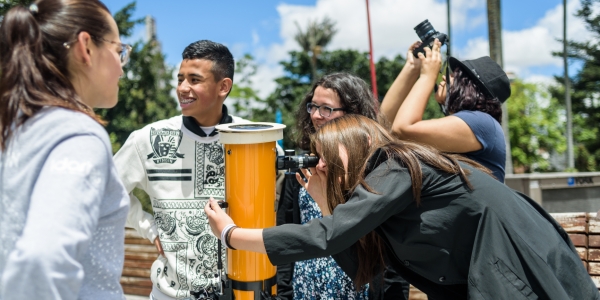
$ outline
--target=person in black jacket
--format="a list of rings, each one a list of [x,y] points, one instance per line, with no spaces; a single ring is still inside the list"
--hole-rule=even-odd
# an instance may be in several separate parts
[[[344,299],[381,299],[385,295],[387,299],[404,299],[408,297],[409,285],[390,268],[386,271],[383,285],[381,280],[376,280],[371,288],[362,288],[358,292],[352,283],[351,278],[347,277],[331,257],[325,257],[281,265],[277,265],[278,285],[278,298],[303,300],[307,299],[329,298]],[[310,151],[310,136],[321,126],[327,122],[347,114],[359,114],[373,120],[382,120],[386,118],[378,118],[377,107],[378,103],[373,96],[367,83],[359,77],[346,73],[333,73],[323,77],[314,84],[311,90],[304,98],[297,113],[298,144],[302,150]],[[315,218],[323,218],[319,207],[305,190],[295,179],[295,174],[299,170],[291,170],[285,178],[282,191],[277,210],[277,225],[292,223],[297,224],[304,224]]]
[[[442,153],[429,146],[394,139],[382,126],[367,118],[356,115],[346,115],[322,126],[313,137],[313,150],[321,157],[317,167],[303,172],[309,181],[298,180],[308,191],[325,213],[332,211],[330,215],[303,225],[290,224],[263,229],[238,229],[213,199],[205,208],[213,233],[222,236],[226,244],[236,249],[265,253],[274,264],[332,255],[343,270],[359,285],[372,280],[374,275],[382,269],[385,254],[403,277],[433,299],[600,299],[600,294],[584,267],[569,237],[556,221],[535,202],[492,178],[489,171],[474,161],[459,155]]]

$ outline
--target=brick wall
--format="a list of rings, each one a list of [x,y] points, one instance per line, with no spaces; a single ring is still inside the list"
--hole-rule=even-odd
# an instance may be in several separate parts
[[[132,229],[126,228],[125,235],[125,259],[121,282],[125,294],[149,296],[152,286],[150,278],[150,268],[152,264],[158,256],[156,247],[147,240],[141,237]]]

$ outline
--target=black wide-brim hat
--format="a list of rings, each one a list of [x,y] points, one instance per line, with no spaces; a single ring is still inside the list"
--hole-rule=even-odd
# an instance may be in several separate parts
[[[449,58],[450,69],[453,70],[457,67],[466,72],[471,79],[482,89],[482,91],[493,97],[497,97],[500,102],[503,103],[508,99],[511,93],[510,82],[506,74],[498,64],[488,56],[484,56],[473,60],[468,60],[460,61],[453,57]]]

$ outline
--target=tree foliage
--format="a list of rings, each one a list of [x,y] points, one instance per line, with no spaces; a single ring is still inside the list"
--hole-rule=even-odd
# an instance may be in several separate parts
[[[306,31],[302,31],[302,30],[297,22],[295,23],[298,30],[294,38],[304,52],[311,56],[309,61],[312,73],[312,82],[314,83],[317,79],[317,61],[322,51],[331,41],[337,32],[336,23],[327,17],[326,17],[321,21],[309,21]]]
[[[582,63],[582,69],[574,76],[569,78],[572,83],[571,95],[573,122],[573,134],[575,158],[575,168],[580,171],[598,171],[600,164],[600,141],[597,128],[600,121],[600,39],[600,12],[596,9],[600,4],[600,0],[581,0],[582,7],[575,15],[584,21],[588,30],[592,32],[593,36],[591,40],[583,42],[569,41],[567,54],[571,61],[578,61]],[[553,96],[559,99],[564,99],[564,87],[551,89]],[[557,83],[564,84],[564,77],[556,76]],[[555,56],[562,56],[562,52],[555,52]]]
[[[13,7],[19,5],[21,5],[26,7],[30,5],[33,1],[34,0],[0,0],[0,23],[2,20],[4,15]]]
[[[564,154],[566,149],[566,144],[564,123],[560,119],[564,114],[564,110],[558,99],[553,97],[538,85],[517,80],[511,83],[512,93],[507,105],[509,117],[509,125],[511,151],[515,173],[523,173],[557,171],[558,166],[551,164],[549,157]]]
[[[128,64],[123,68],[124,74],[119,83],[119,100],[116,106],[110,109],[104,109],[96,111],[109,123],[106,128],[110,135],[113,146],[113,151],[117,151],[125,141],[131,132],[140,128],[147,124],[176,115],[178,113],[176,101],[170,94],[173,88],[170,82],[172,77],[173,70],[164,63],[164,55],[159,51],[160,47],[156,39],[145,42],[139,40],[132,45],[133,49]],[[143,19],[131,19],[137,3],[132,2],[114,14],[115,20],[122,38],[131,36],[135,25],[143,22]]]
[[[265,103],[258,95],[256,91],[252,87],[252,77],[256,74],[258,66],[254,60],[253,56],[249,54],[245,54],[241,59],[237,60],[235,69],[234,82],[232,89],[228,97],[233,109],[232,113],[240,117],[254,121],[257,121],[255,117],[256,112],[264,109]],[[274,120],[263,120],[271,122]]]

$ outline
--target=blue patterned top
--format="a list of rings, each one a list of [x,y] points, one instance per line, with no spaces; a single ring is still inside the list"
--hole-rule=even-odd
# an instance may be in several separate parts
[[[353,282],[337,264],[333,258],[330,256],[325,257],[301,261],[295,263],[293,278],[292,284],[293,284],[294,299],[309,299],[313,300],[320,299],[368,299],[368,285],[365,285],[360,292],[356,292]],[[318,205],[307,192],[304,188],[301,188],[298,197],[300,212],[301,224],[307,223],[311,220],[317,218],[322,218],[322,214]]]

